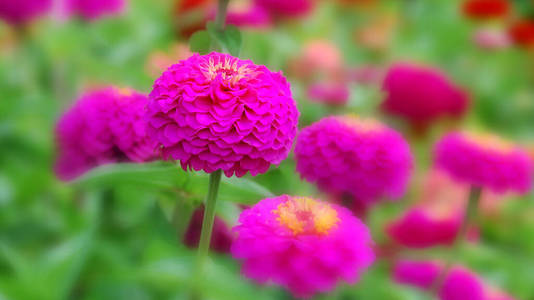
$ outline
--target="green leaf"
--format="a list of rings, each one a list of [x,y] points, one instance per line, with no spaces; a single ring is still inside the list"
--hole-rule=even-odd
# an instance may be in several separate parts
[[[227,52],[234,56],[239,56],[241,50],[242,44],[242,38],[241,33],[237,27],[232,25],[227,26],[224,30],[218,30],[213,22],[209,22],[206,27],[209,33],[220,45],[223,51]]]
[[[206,54],[210,52],[212,37],[207,31],[203,30],[202,31],[198,31],[194,33],[191,37],[189,41],[190,45],[190,50],[193,52],[201,54]]]

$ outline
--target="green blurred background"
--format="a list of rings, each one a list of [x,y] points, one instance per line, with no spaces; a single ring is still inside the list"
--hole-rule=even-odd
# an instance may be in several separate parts
[[[156,51],[167,51],[176,41],[170,0],[131,0],[124,15],[91,22],[42,20],[22,38],[14,36],[6,24],[0,27],[0,299],[184,299],[188,296],[194,251],[182,246],[172,221],[180,220],[180,213],[172,210],[177,202],[185,213],[199,203],[206,192],[207,176],[187,174],[170,164],[159,162],[142,166],[127,165],[100,168],[71,184],[59,182],[51,171],[55,154],[53,133],[56,120],[86,87],[95,84],[112,84],[131,87],[149,93],[153,80],[146,67],[150,55]],[[443,68],[460,84],[468,88],[474,103],[464,126],[488,129],[528,145],[534,142],[534,60],[532,54],[514,47],[495,52],[484,51],[471,42],[475,24],[460,16],[459,1],[447,0],[381,1],[378,11],[393,16],[396,20],[388,48],[378,51],[362,47],[354,37],[355,30],[367,26],[377,11],[342,9],[331,1],[320,1],[313,15],[303,20],[287,22],[269,30],[243,30],[242,58],[248,58],[273,70],[286,70],[288,58],[297,56],[306,42],[313,39],[328,39],[340,48],[346,65],[375,64],[385,66],[396,60],[422,61]],[[518,299],[534,299],[534,200],[532,194],[506,202],[499,217],[481,220],[480,241],[463,248],[457,259],[482,275],[486,281],[507,291]],[[253,203],[270,194],[316,194],[314,187],[300,180],[294,171],[294,161],[290,158],[264,175],[223,181],[218,213],[230,224],[235,224],[240,203]],[[258,287],[239,276],[239,265],[228,256],[213,254],[202,285],[206,299],[236,300],[291,299],[287,293],[275,287]],[[340,286],[336,292],[317,299],[425,299],[426,295],[413,289],[393,283],[390,278],[390,264],[386,261],[377,261],[356,286]],[[418,194],[418,180],[414,179],[410,191],[400,202],[382,204],[372,211],[369,220],[375,242],[387,242],[382,227],[412,203]],[[380,118],[389,121],[376,110],[382,98],[379,87],[353,85],[347,111]],[[307,101],[303,82],[290,77],[294,95],[299,104],[301,127],[331,113],[327,107]],[[418,179],[430,163],[430,147],[440,133],[438,129],[426,139],[412,142],[417,158]],[[437,248],[428,251],[413,251],[406,255],[417,258],[438,257],[446,250]]]

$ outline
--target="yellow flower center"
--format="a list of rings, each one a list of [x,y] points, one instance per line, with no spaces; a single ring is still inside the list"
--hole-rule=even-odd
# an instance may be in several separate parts
[[[115,88],[115,91],[118,95],[123,96],[127,96],[127,97],[132,95],[133,94],[133,90],[129,88]]]
[[[256,72],[250,69],[248,64],[244,64],[238,67],[238,59],[234,58],[227,57],[217,62],[211,56],[208,61],[201,66],[201,70],[205,77],[209,80],[214,80],[219,74],[223,81],[232,84],[236,84],[240,80],[248,76],[254,76]]]
[[[336,226],[339,220],[336,210],[332,208],[329,204],[325,203],[306,197],[294,197],[296,198],[291,198],[285,202],[278,205],[277,209],[273,210],[273,213],[277,215],[277,221],[283,226],[291,230],[294,235],[303,234],[317,234],[321,235],[328,234],[331,229]]]

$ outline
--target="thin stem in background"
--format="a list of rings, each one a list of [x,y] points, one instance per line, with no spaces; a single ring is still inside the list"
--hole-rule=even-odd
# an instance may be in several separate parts
[[[466,239],[467,233],[470,225],[474,218],[475,218],[480,198],[482,190],[481,187],[476,186],[472,186],[470,190],[469,197],[466,208],[464,218],[459,231],[454,242],[450,253],[451,253],[444,267],[438,276],[434,281],[430,290],[431,294],[439,296],[439,292],[445,280],[447,275],[451,269],[454,263],[454,258],[458,253],[461,246]]]
[[[218,30],[224,30],[226,21],[227,11],[229,0],[219,0],[218,3],[217,16],[216,14],[215,24]]]

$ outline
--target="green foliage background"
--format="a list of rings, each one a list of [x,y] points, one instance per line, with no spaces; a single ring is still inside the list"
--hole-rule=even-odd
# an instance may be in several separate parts
[[[146,57],[155,50],[167,49],[174,41],[170,0],[132,0],[125,15],[88,24],[76,20],[63,23],[51,20],[41,21],[27,37],[1,50],[0,67],[0,299],[187,299],[192,271],[193,251],[184,247],[178,240],[172,222],[187,220],[187,213],[204,198],[207,185],[207,175],[185,173],[171,163],[158,162],[145,165],[122,165],[99,168],[72,184],[61,183],[53,176],[52,167],[55,153],[53,132],[55,121],[88,82],[111,83],[149,92],[153,81],[145,71]],[[464,126],[489,129],[523,142],[534,141],[534,59],[527,53],[515,48],[497,52],[484,52],[470,41],[475,26],[458,14],[458,0],[413,1],[383,1],[382,10],[398,12],[401,21],[395,32],[391,48],[382,53],[370,52],[353,41],[353,31],[368,21],[367,11],[344,11],[329,1],[322,1],[313,16],[305,20],[289,22],[269,31],[243,31],[241,57],[249,58],[274,70],[285,69],[288,58],[297,55],[305,42],[313,38],[329,39],[341,48],[347,64],[379,63],[384,64],[401,59],[423,61],[443,68],[459,83],[469,88],[474,106]],[[502,288],[520,299],[534,299],[534,208],[532,194],[509,202],[498,219],[481,219],[481,242],[466,246],[457,259],[482,275],[488,283]],[[309,195],[317,193],[313,186],[301,181],[294,171],[294,161],[290,158],[263,176],[224,180],[217,212],[231,224],[235,224],[239,203],[250,204],[270,195],[283,193]],[[275,287],[259,287],[240,277],[238,264],[228,256],[213,255],[207,269],[202,291],[207,299],[236,300],[291,299],[285,292]],[[317,299],[423,299],[427,296],[413,289],[395,284],[390,279],[390,264],[379,260],[356,286],[342,286],[334,293]],[[399,202],[382,204],[373,211],[369,221],[376,243],[387,241],[382,231],[384,224],[396,216],[418,196],[418,190],[415,179],[411,191]],[[381,116],[376,110],[382,96],[378,88],[353,86],[348,111],[380,118],[403,130],[402,125]],[[330,113],[325,107],[306,101],[302,82],[289,78],[301,112],[301,127]],[[413,142],[412,147],[417,156],[419,176],[429,167],[431,143],[441,134],[438,129],[425,141]],[[405,253],[409,257],[443,257],[446,249]],[[0,35],[7,36],[9,28],[1,26]],[[181,209],[173,212],[176,202]]]

